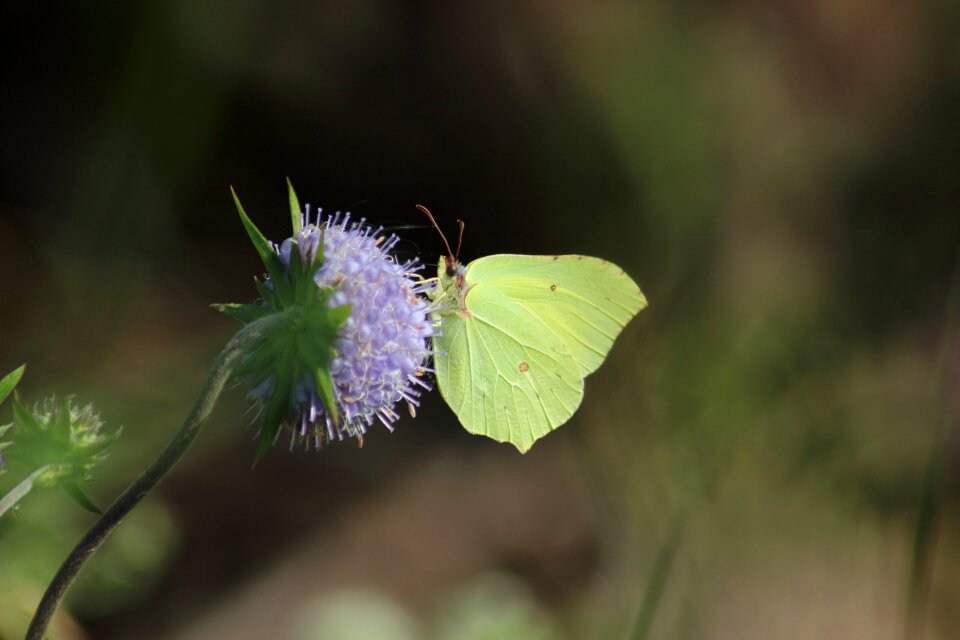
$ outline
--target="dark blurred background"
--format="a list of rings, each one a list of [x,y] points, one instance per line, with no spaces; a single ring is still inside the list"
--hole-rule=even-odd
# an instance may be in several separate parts
[[[260,267],[232,207],[227,187],[235,186],[254,220],[272,240],[288,234],[284,178],[290,176],[303,202],[362,215],[403,235],[400,252],[434,263],[443,245],[412,205],[427,204],[450,234],[465,219],[464,260],[494,253],[582,253],[614,260],[639,282],[652,305],[627,327],[603,368],[588,379],[584,404],[571,422],[527,453],[465,434],[436,392],[396,431],[310,453],[274,450],[251,472],[254,447],[242,388],[228,393],[192,451],[87,566],[54,630],[56,638],[315,639],[899,638],[913,614],[918,638],[953,638],[960,627],[960,461],[956,441],[950,306],[960,232],[960,6],[941,0],[650,1],[296,2],[177,0],[170,2],[13,3],[0,21],[0,371],[29,363],[20,391],[27,402],[71,392],[125,432],[90,494],[106,505],[160,449],[190,407],[213,357],[237,327],[207,305],[253,300]],[[93,518],[59,492],[37,491],[0,524],[0,638],[19,638],[43,587]],[[920,597],[908,607],[918,504],[932,504],[933,535],[921,539]],[[946,471],[933,484],[923,479],[940,455]],[[0,480],[1,491],[19,479],[12,468]]]

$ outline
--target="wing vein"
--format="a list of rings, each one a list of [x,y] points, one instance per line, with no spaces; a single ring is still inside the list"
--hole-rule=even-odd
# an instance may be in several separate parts
[[[483,337],[483,335],[477,327],[477,338],[496,370],[498,380],[501,379],[509,385],[511,385],[510,381],[504,376],[497,361]],[[503,432],[503,427],[497,417],[496,399],[496,392],[497,384],[494,382],[494,392],[493,396],[494,404],[494,414],[492,418],[496,423],[498,435],[500,435],[502,440],[509,440],[509,421],[507,427],[507,438],[502,438]],[[517,405],[514,397],[514,408],[516,413]]]

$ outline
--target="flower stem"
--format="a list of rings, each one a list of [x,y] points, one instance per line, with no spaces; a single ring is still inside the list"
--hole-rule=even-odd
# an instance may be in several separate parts
[[[235,365],[251,345],[263,337],[278,322],[282,320],[282,314],[272,314],[247,325],[233,337],[217,358],[199,395],[183,424],[157,458],[111,505],[75,547],[65,560],[49,585],[40,602],[25,636],[26,640],[42,640],[51,618],[58,604],[88,558],[96,551],[111,532],[122,520],[162,479],[189,448],[205,420],[211,413]]]
[[[31,491],[37,478],[49,469],[48,465],[44,465],[34,471],[30,474],[18,484],[0,500],[0,518],[13,507],[25,496]]]

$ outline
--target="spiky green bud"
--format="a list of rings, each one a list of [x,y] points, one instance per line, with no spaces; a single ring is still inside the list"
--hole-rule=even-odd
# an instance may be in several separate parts
[[[10,436],[10,441],[0,444],[6,451],[7,459],[20,463],[32,470],[45,469],[36,480],[37,485],[62,487],[83,506],[94,511],[98,511],[80,490],[79,485],[92,479],[94,470],[103,462],[111,445],[118,439],[121,429],[106,433],[103,422],[91,404],[80,408],[69,396],[61,399],[51,397],[29,409],[14,394],[13,403],[14,422],[3,429],[4,434]]]

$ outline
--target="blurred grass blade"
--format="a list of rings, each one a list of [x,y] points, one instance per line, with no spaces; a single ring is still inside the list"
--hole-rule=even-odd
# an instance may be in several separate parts
[[[0,403],[4,402],[19,382],[25,370],[25,364],[24,364],[4,377],[0,382]]]
[[[939,440],[933,444],[933,450],[924,475],[915,527],[908,590],[908,599],[904,635],[904,640],[913,640],[922,637],[923,622],[929,590],[930,577],[936,547],[938,526],[940,518],[941,490],[944,462],[944,450]]]
[[[912,549],[903,636],[904,640],[915,640],[923,637],[924,622],[931,585],[938,534],[943,506],[943,487],[947,455],[951,443],[960,440],[960,410],[957,406],[956,389],[960,376],[960,260],[953,276],[951,292],[948,297],[937,367],[939,383],[940,410],[933,430],[930,455],[920,489]]]
[[[649,636],[650,630],[673,566],[674,560],[682,539],[685,525],[683,520],[675,526],[667,539],[662,546],[650,574],[642,602],[630,634],[630,640],[646,640]]]
[[[948,446],[950,442],[960,438],[960,410],[957,406],[956,387],[960,379],[960,291],[960,256],[953,271],[953,280],[947,301],[937,366],[939,382],[940,414],[934,427],[929,460],[923,478],[917,510],[917,519],[913,532],[913,552],[910,559],[910,581],[907,586],[907,606],[903,630],[903,640],[913,640],[923,637],[923,625],[929,595],[943,500],[943,484]]]

